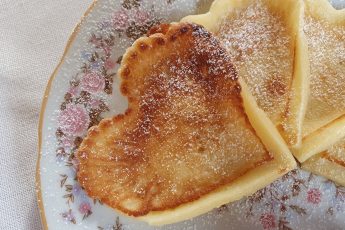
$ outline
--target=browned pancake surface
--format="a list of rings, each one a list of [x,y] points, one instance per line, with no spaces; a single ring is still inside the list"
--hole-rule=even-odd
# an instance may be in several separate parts
[[[122,80],[121,91],[129,100],[129,107],[126,113],[103,121],[98,126],[91,129],[78,151],[77,156],[80,162],[78,174],[78,180],[90,196],[98,199],[110,206],[129,215],[138,216],[144,215],[152,211],[166,210],[197,199],[232,181],[252,169],[272,159],[271,155],[265,148],[250,125],[244,112],[235,70],[226,52],[212,35],[199,26],[181,23],[180,24],[162,25],[151,30],[150,37],[140,39],[129,49],[124,57],[120,73]]]

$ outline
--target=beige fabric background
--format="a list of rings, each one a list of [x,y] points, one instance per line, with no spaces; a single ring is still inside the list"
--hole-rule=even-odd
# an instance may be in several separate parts
[[[48,80],[62,55],[65,45],[72,30],[93,0],[0,0],[0,230],[37,230],[41,228],[35,193],[34,184],[35,167],[37,155],[37,130],[39,113],[42,96]]]

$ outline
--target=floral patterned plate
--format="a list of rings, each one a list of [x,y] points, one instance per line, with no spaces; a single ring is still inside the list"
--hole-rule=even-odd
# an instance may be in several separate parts
[[[90,199],[77,183],[75,166],[74,153],[85,135],[88,128],[96,124],[103,118],[124,112],[128,103],[119,92],[119,84],[116,73],[125,49],[136,39],[145,33],[151,26],[161,22],[177,21],[184,16],[206,11],[212,0],[97,0],[90,8],[71,36],[62,60],[50,80],[43,101],[39,131],[40,152],[37,168],[37,191],[43,226],[46,229],[95,229],[131,230],[166,229],[287,229],[345,229],[345,188],[337,186],[332,182],[299,169],[293,171],[279,180],[249,197],[228,205],[223,206],[202,216],[180,223],[159,228],[151,227],[144,223],[120,215],[97,200]],[[332,0],[337,7],[345,6],[345,0]]]

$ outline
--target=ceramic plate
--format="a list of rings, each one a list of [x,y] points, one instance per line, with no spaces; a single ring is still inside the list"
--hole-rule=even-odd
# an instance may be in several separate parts
[[[145,33],[149,27],[161,22],[177,21],[184,16],[207,11],[211,0],[99,0],[92,5],[81,22],[75,30],[69,41],[63,58],[50,80],[44,97],[40,121],[40,154],[37,169],[37,183],[39,203],[44,229],[92,229],[135,230],[158,229],[273,229],[345,229],[345,188],[336,186],[333,182],[298,169],[290,173],[252,196],[219,208],[202,216],[180,223],[159,228],[151,227],[144,223],[120,215],[99,201],[90,199],[77,183],[75,165],[73,154],[90,126],[95,125],[103,118],[124,112],[128,104],[119,91],[119,82],[116,75],[122,55],[127,47],[136,39]],[[338,8],[345,5],[344,0],[332,1]]]

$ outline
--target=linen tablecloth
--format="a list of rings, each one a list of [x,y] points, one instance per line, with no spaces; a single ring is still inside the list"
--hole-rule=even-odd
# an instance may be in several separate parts
[[[0,0],[0,230],[11,230],[37,230],[41,228],[35,193],[35,171],[37,155],[37,134],[38,120],[42,97],[49,77],[58,63],[70,34],[78,21],[93,0]]]

